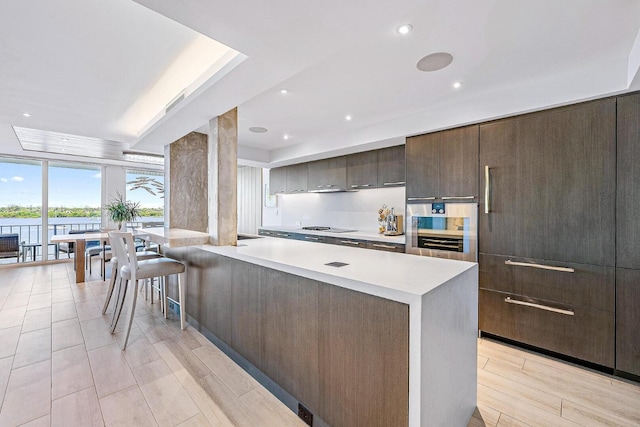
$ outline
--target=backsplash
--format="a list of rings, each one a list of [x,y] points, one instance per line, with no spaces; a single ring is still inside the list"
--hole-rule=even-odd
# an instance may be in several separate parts
[[[280,225],[287,226],[295,226],[300,223],[304,226],[318,225],[352,229],[365,232],[377,233],[378,227],[378,210],[384,205],[395,208],[397,214],[405,215],[405,187],[400,187],[373,189],[354,192],[334,193],[317,193],[282,195],[277,197],[277,208],[266,208],[263,217],[263,226],[270,226]]]

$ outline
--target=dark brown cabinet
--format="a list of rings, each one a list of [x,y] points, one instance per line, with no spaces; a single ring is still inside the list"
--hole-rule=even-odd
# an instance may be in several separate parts
[[[303,193],[307,192],[308,186],[308,166],[306,162],[301,164],[297,164],[286,167],[286,189],[287,193],[294,194],[299,193]]]
[[[627,96],[619,97],[617,106],[618,110],[617,121],[617,167],[616,250],[617,256],[616,263],[617,267],[640,269],[640,227],[638,215],[640,211],[640,154],[640,93]]]
[[[482,331],[608,367],[615,366],[615,231],[616,103],[615,99],[606,99],[507,119],[481,125],[479,147],[481,189],[479,227],[480,277],[479,326]]]
[[[448,200],[460,200],[477,198],[478,194],[477,178],[478,174],[478,126],[474,125],[413,137],[407,139],[407,198],[420,200],[434,198]]]
[[[616,274],[616,370],[623,371],[640,377],[640,270],[623,269],[617,268]]]
[[[616,224],[616,267],[616,305],[616,369],[640,377],[640,228],[638,214],[640,207],[640,161],[640,93],[630,95],[618,97],[617,102],[617,173]]]
[[[405,145],[400,145],[377,150],[377,169],[378,171],[377,182],[379,188],[405,185]]]
[[[271,168],[269,175],[269,193],[272,195],[281,194],[285,194],[287,191],[287,167],[279,167],[277,168]]]
[[[378,151],[370,151],[353,154],[346,157],[347,165],[347,189],[359,189],[376,188],[378,185]]]
[[[308,163],[308,190],[311,191],[335,190],[346,189],[346,155],[338,157],[315,161]]]
[[[488,182],[480,172],[482,188],[489,187],[488,200],[481,196],[479,226],[479,249],[481,253],[499,254],[596,265],[614,266],[615,254],[614,242],[615,232],[614,212],[615,207],[616,123],[616,110],[615,99],[606,99],[489,123],[480,127],[480,167],[488,169]],[[490,213],[484,213],[488,201]]]
[[[439,155],[437,139],[432,134],[428,134],[407,138],[406,143],[406,196],[408,200],[414,199],[421,200],[435,200],[439,194]]]

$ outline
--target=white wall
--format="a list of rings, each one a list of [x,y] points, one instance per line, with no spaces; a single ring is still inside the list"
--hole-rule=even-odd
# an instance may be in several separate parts
[[[238,166],[237,190],[238,214],[237,229],[238,233],[257,234],[257,230],[261,225],[263,199],[262,194],[262,168],[244,167]]]
[[[389,208],[394,207],[397,214],[405,215],[405,187],[396,187],[394,188],[387,188],[363,190],[356,192],[334,193],[315,193],[282,195],[277,197],[277,208],[264,208],[263,225],[268,226],[282,225],[287,226],[304,226],[317,225],[353,229],[360,231],[376,233],[378,226],[378,211],[385,203]]]

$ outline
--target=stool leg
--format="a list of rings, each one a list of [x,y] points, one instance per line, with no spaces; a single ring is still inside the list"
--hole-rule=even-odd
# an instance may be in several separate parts
[[[185,287],[186,283],[182,280],[184,277],[184,273],[180,273],[178,276],[178,290],[179,294],[180,314],[181,329],[184,330],[186,327],[186,296]]]
[[[134,289],[132,293],[133,294],[129,310],[129,314],[125,328],[125,334],[122,341],[121,346],[122,350],[125,350],[128,340],[134,317],[137,300],[138,289],[138,281],[136,280],[134,285]]]
[[[109,287],[107,293],[106,299],[103,307],[102,314],[105,315],[109,304],[114,290],[116,277],[118,272],[118,268],[115,264],[112,268],[112,275],[110,279]]]
[[[129,281],[119,278],[119,289],[118,294],[116,298],[116,307],[114,311],[111,328],[111,333],[114,333],[115,330],[124,305],[124,300],[125,302],[128,286]]]
[[[164,310],[164,318],[167,319],[168,317],[168,306],[167,287],[167,283],[168,277],[163,275],[162,280],[162,294]]]

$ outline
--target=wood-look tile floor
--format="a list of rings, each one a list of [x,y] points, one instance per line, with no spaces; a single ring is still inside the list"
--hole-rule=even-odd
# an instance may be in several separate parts
[[[103,425],[142,426],[148,425],[213,426],[306,426],[300,419],[194,329],[180,331],[178,320],[163,320],[157,304],[151,305],[140,298],[127,351],[121,352],[118,342],[121,332],[111,335],[108,330],[109,315],[101,315],[107,284],[95,277],[85,284],[75,284],[72,263],[0,269],[0,426],[84,426]],[[478,343],[478,407],[468,426],[640,426],[640,385],[482,338]]]
[[[178,318],[165,320],[159,311],[158,304],[151,305],[140,296],[134,324],[126,351],[120,351],[121,326],[114,336],[108,330],[112,309],[104,317],[101,312],[108,284],[98,278],[96,272],[88,283],[75,284],[72,263],[59,263],[43,266],[0,268],[0,426],[158,426],[306,426],[298,417],[199,333],[191,328],[181,332]]]
[[[609,375],[487,339],[479,339],[478,344],[478,407],[468,426],[545,426],[640,426],[640,384]]]

